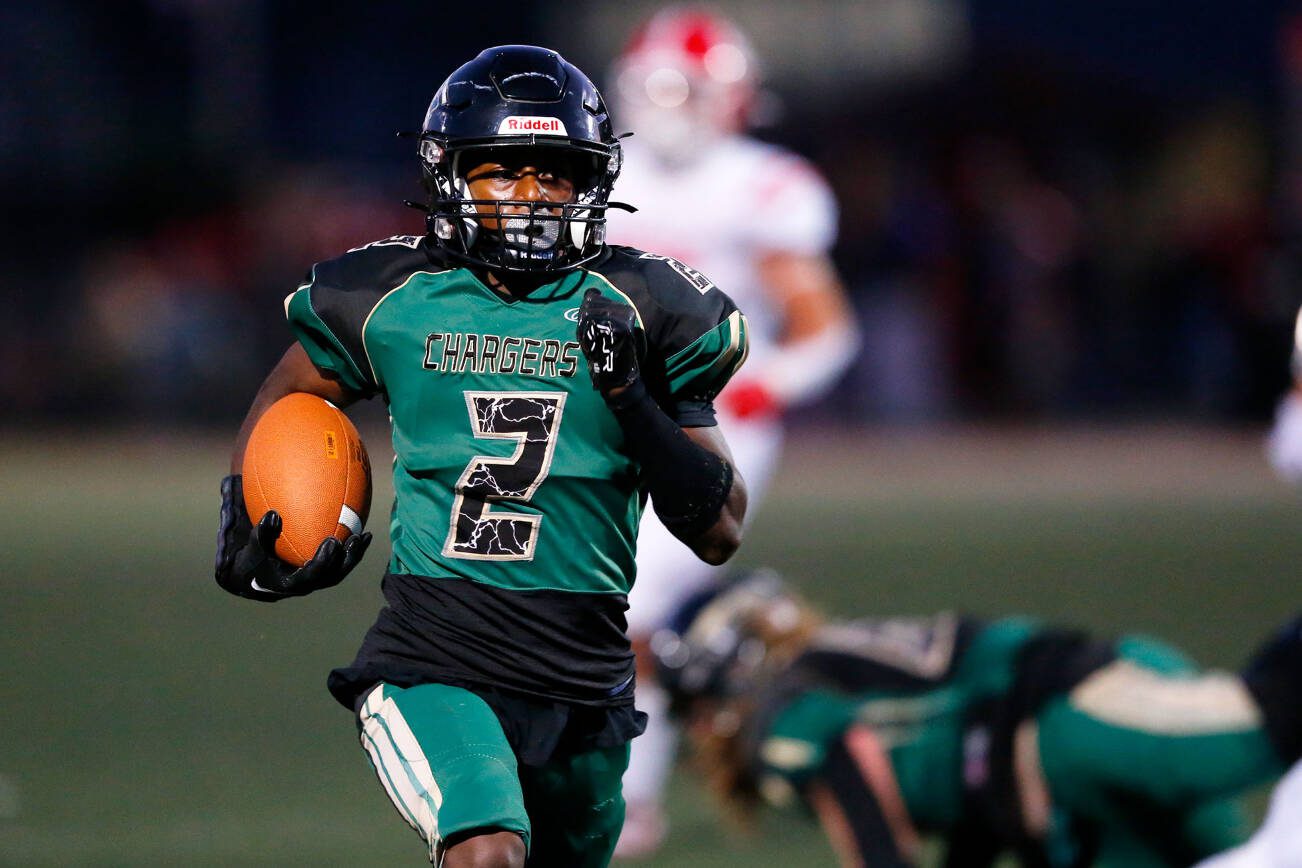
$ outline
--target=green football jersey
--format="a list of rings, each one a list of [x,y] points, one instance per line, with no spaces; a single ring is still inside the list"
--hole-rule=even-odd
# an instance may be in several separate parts
[[[798,788],[824,764],[830,744],[854,722],[870,725],[886,747],[899,789],[913,821],[926,828],[946,828],[958,819],[963,803],[963,736],[972,705],[1008,691],[1013,683],[1017,653],[1034,634],[1034,624],[1022,619],[1007,619],[985,624],[944,613],[928,618],[867,619],[825,627],[788,677],[792,686],[810,681],[810,687],[783,690],[781,706],[763,717],[767,726],[758,742],[756,765],[767,792],[777,795]]]
[[[1229,798],[1279,773],[1283,767],[1254,708],[1223,674],[1198,678],[1197,667],[1174,648],[1152,639],[1130,636],[1106,642],[1016,616],[985,622],[945,614],[925,619],[875,619],[827,625],[802,655],[780,674],[749,725],[750,769],[762,793],[779,803],[800,797],[814,780],[838,790],[837,799],[877,800],[843,735],[856,724],[869,728],[883,750],[908,819],[919,831],[943,833],[954,857],[1016,850],[1027,864],[1080,865],[1082,854],[1096,852],[1095,864],[1148,866],[1189,863],[1236,842],[1238,808]],[[1038,832],[1027,834],[1023,782],[1016,768],[1033,756],[1049,800]],[[1153,828],[1161,835],[1135,834]]]
[[[334,373],[352,392],[383,395],[391,414],[396,498],[391,518],[392,573],[467,580],[510,591],[551,591],[627,594],[633,580],[635,540],[644,500],[640,495],[640,466],[626,453],[621,429],[592,384],[575,334],[579,303],[589,287],[634,307],[647,339],[642,374],[658,403],[683,427],[713,424],[711,400],[746,357],[746,322],[731,301],[700,274],[675,261],[628,248],[612,248],[588,267],[571,271],[521,297],[508,297],[488,287],[474,271],[441,260],[422,238],[403,236],[362,247],[314,268],[310,279],[286,300],[287,317],[297,337],[317,367]]]

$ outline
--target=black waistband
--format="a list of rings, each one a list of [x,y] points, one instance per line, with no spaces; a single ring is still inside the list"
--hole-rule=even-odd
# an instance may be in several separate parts
[[[352,665],[332,671],[328,685],[334,697],[351,709],[359,693],[380,680],[400,686],[436,682],[491,687],[512,693],[583,706],[610,707],[631,706],[633,699],[634,656],[625,632],[627,601],[623,595],[586,594],[548,590],[510,591],[465,580],[388,573],[382,585],[387,604],[368,633]]]

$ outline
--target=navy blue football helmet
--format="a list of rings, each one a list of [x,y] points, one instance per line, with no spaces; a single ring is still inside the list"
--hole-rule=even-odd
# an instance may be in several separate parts
[[[788,590],[780,576],[772,570],[761,569],[738,574],[723,582],[706,587],[682,603],[671,616],[666,627],[654,633],[650,642],[658,680],[670,695],[673,710],[680,713],[696,698],[727,699],[750,691],[769,652],[763,633],[794,628],[806,610],[804,604]]]
[[[455,259],[497,270],[532,273],[569,270],[596,257],[603,249],[609,195],[621,166],[621,153],[604,100],[590,78],[554,51],[536,46],[510,45],[490,48],[456,70],[440,87],[427,111],[419,144],[424,183],[430,198],[427,213],[427,231],[435,242]],[[559,148],[574,174],[575,198],[569,203],[471,199],[465,175],[476,159],[466,154],[479,148]],[[497,230],[486,229],[482,221],[496,215]]]

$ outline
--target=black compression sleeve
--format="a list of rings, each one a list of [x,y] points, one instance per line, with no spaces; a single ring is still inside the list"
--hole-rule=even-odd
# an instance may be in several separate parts
[[[711,527],[718,518],[733,484],[732,466],[714,453],[693,442],[675,422],[669,418],[650,396],[642,382],[638,380],[617,395],[606,397],[607,403],[621,426],[630,452],[641,464],[655,511],[667,528],[680,539],[689,542]]]

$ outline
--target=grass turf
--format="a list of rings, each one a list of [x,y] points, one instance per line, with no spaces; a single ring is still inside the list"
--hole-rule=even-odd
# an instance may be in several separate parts
[[[323,690],[327,669],[349,659],[380,603],[376,578],[388,549],[379,540],[358,575],[328,593],[269,606],[228,598],[211,581],[210,566],[226,440],[178,434],[155,437],[3,437],[0,515],[0,658],[6,662],[0,697],[9,732],[0,749],[0,865],[422,864],[422,845],[390,808],[358,749],[350,717]],[[947,607],[988,614],[1025,612],[1110,632],[1140,630],[1174,640],[1206,664],[1236,666],[1268,629],[1302,605],[1296,570],[1302,558],[1302,505],[1295,493],[1272,481],[1262,464],[1255,432],[1153,430],[1129,432],[961,432],[912,438],[878,434],[814,438],[793,446],[770,499],[758,516],[739,561],[780,567],[815,602],[834,614],[930,611]],[[694,783],[680,774],[671,793],[673,837],[653,866],[828,865],[833,858],[815,829],[796,815],[765,814],[751,838],[727,831]],[[370,437],[376,468],[387,466],[379,437]],[[375,513],[383,515],[388,492],[380,488]]]

